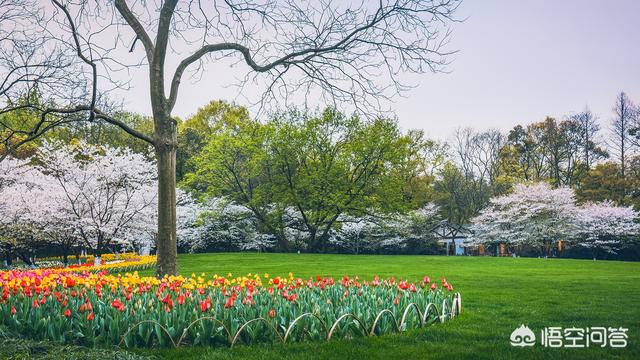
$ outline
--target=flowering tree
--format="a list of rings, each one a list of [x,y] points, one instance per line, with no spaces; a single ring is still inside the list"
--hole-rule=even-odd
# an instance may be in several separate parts
[[[492,199],[489,206],[477,217],[473,220],[472,230],[474,234],[470,239],[470,243],[507,243],[513,245],[525,245],[547,250],[552,242],[560,240],[571,241],[576,244],[593,250],[594,254],[601,249],[608,253],[615,253],[618,249],[627,245],[631,237],[640,233],[640,226],[636,221],[638,214],[630,207],[619,207],[608,201],[597,203],[576,204],[573,190],[563,187],[554,189],[544,182],[529,185],[517,184],[513,193]]]
[[[403,214],[375,214],[361,217],[349,216],[344,216],[339,219],[340,226],[331,240],[333,245],[357,254],[363,251],[369,252],[378,250],[395,251],[402,249],[407,249],[412,252],[422,252],[426,244],[433,240],[432,230],[438,219],[438,208],[434,203],[429,203],[422,208]]]
[[[640,224],[634,221],[638,218],[638,214],[632,207],[623,207],[615,206],[612,202],[607,201],[599,203],[586,203],[577,210],[575,214],[575,224],[579,237],[578,244],[591,250],[592,248],[594,259],[598,250],[602,250],[608,253],[615,254],[621,248],[628,244],[631,237],[640,233]]]
[[[37,186],[31,187],[29,201],[35,202],[37,197],[45,202],[31,207],[34,215],[49,223],[42,226],[48,234],[65,230],[59,238],[65,238],[64,233],[73,234],[82,240],[84,246],[90,248],[97,257],[105,250],[114,250],[118,248],[138,248],[152,242],[155,226],[156,183],[154,165],[141,155],[125,150],[79,144],[75,146],[67,146],[53,142],[45,142],[36,155],[34,172],[31,179]],[[64,222],[57,222],[58,218],[68,219]]]
[[[177,221],[177,237],[178,247],[190,251],[194,245],[198,243],[203,235],[202,227],[199,226],[199,220],[204,210],[203,206],[196,202],[194,198],[188,193],[179,189],[177,190],[177,207],[176,211]]]
[[[574,238],[576,233],[573,221],[576,208],[573,190],[565,187],[554,189],[547,183],[536,183],[531,185],[519,184],[514,187],[513,193],[491,199],[488,207],[472,220],[472,231],[474,235],[469,240],[472,244],[487,243],[506,243],[512,245],[525,245],[540,249],[543,252],[548,253],[552,242]]]
[[[37,155],[40,171],[51,176],[55,181],[54,190],[64,195],[66,209],[74,218],[77,230],[85,245],[91,249],[98,256],[105,250],[118,246],[131,249],[135,245],[141,246],[140,242],[151,242],[155,226],[156,183],[154,165],[142,156],[127,150],[122,150],[105,147],[100,148],[83,144],[75,147],[50,142],[45,143]]]
[[[126,150],[89,146],[85,144],[66,146],[59,143],[45,142],[34,158],[26,160],[9,158],[0,163],[0,193],[4,201],[0,202],[0,246],[10,260],[12,253],[21,257],[27,264],[31,264],[34,253],[41,245],[56,245],[61,249],[65,264],[73,249],[87,246],[97,255],[106,250],[131,249],[140,252],[150,250],[154,245],[156,225],[155,221],[156,181],[154,175],[154,165],[142,156]],[[182,243],[199,245],[198,241],[206,235],[207,228],[199,226],[199,218],[206,209],[185,192],[179,190],[177,213],[178,233]],[[260,234],[253,234],[246,239],[241,248],[263,249],[269,246],[268,239]]]
[[[340,219],[340,227],[336,235],[330,239],[330,243],[333,245],[346,250],[355,254],[365,251],[370,250],[376,246],[371,235],[379,229],[379,226],[374,219],[367,217],[360,218],[351,216],[345,216]]]
[[[258,231],[257,226],[258,222],[252,211],[245,207],[234,203],[224,198],[215,197],[211,198],[204,204],[197,204],[188,193],[180,192],[178,196],[178,240],[181,247],[191,252],[198,252],[216,250],[232,251],[237,250],[253,250],[262,251],[275,246],[275,237],[270,234],[265,234]]]
[[[3,200],[0,204],[0,246],[5,254],[7,265],[11,265],[11,260],[15,254],[22,259],[28,266],[33,264],[34,251],[42,244],[40,230],[42,223],[41,211],[49,210],[49,206],[43,206],[47,199],[42,196],[33,196],[36,192],[40,195],[48,195],[37,182],[38,178],[33,175],[37,172],[26,161],[12,158],[0,163],[0,192]]]
[[[68,257],[73,249],[79,247],[81,242],[77,229],[77,217],[67,209],[67,199],[64,193],[58,190],[56,179],[51,175],[40,172],[37,168],[29,167],[27,171],[21,172],[19,181],[7,189],[7,193],[12,194],[10,204],[13,211],[17,214],[16,219],[20,226],[29,228],[39,243],[56,246],[61,250],[64,264],[68,264]],[[34,250],[34,245],[27,242],[22,244],[30,250]]]

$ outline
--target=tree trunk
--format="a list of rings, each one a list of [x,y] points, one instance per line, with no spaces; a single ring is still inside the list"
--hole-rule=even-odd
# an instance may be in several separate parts
[[[156,152],[158,171],[158,221],[157,250],[157,258],[156,273],[159,277],[168,274],[176,275],[178,271],[177,262],[176,216],[176,134],[174,125],[172,133],[173,141],[161,142],[156,147]]]
[[[33,265],[33,261],[32,260],[29,256],[24,254],[20,252],[17,253],[17,254],[20,259],[28,266],[32,266]]]
[[[7,266],[10,267],[12,264],[12,260],[11,251],[9,250],[8,249],[5,253]]]

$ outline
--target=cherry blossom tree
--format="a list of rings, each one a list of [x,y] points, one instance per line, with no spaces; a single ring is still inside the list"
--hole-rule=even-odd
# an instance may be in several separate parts
[[[576,209],[574,192],[570,188],[562,187],[554,189],[549,184],[541,182],[532,184],[517,184],[511,194],[492,198],[489,205],[473,220],[471,229],[474,234],[468,241],[472,244],[488,244],[505,243],[511,245],[521,245],[530,246],[538,249],[545,254],[549,254],[551,244],[559,240],[573,239],[577,235],[573,220]]]
[[[34,177],[35,170],[24,160],[10,158],[0,164],[0,192],[2,200],[0,204],[0,246],[5,254],[6,264],[11,266],[11,260],[15,254],[22,259],[25,264],[33,266],[34,251],[42,245],[39,229],[43,223],[40,215],[40,210],[46,209],[38,207],[46,203],[46,199],[40,196],[33,196],[34,193],[47,194],[40,189],[41,184],[37,184],[38,177]]]
[[[199,252],[215,250],[235,251],[240,250],[252,250],[263,251],[275,246],[275,239],[273,235],[259,232],[257,228],[258,221],[251,210],[221,197],[210,198],[205,204],[199,204],[187,193],[180,191],[178,195],[178,204],[177,211],[178,229],[177,234],[180,247],[191,252]]]
[[[474,236],[468,240],[472,244],[506,243],[513,246],[523,245],[537,248],[548,254],[551,243],[561,240],[591,249],[595,255],[598,250],[603,250],[607,253],[615,253],[621,248],[627,245],[634,236],[640,233],[640,224],[637,223],[638,215],[632,208],[615,206],[612,202],[588,203],[580,205],[576,203],[573,189],[563,187],[554,189],[546,183],[535,183],[530,185],[522,184],[516,185],[513,193],[491,199],[490,204],[480,215],[473,219],[472,229]]]
[[[0,195],[3,200],[0,204],[0,247],[10,260],[12,254],[20,256],[27,264],[31,264],[35,250],[41,247],[57,246],[61,251],[66,265],[70,252],[81,247],[91,249],[97,256],[104,251],[125,250],[147,251],[154,247],[156,238],[155,209],[156,180],[154,174],[154,164],[143,157],[128,150],[118,150],[106,147],[97,147],[84,144],[68,145],[46,141],[33,158],[25,160],[9,158],[0,163]],[[205,235],[206,227],[199,227],[198,220],[206,209],[185,192],[178,189],[177,222],[181,241],[194,244]],[[250,234],[242,244],[241,249],[263,249],[269,246],[268,238],[260,234]]]
[[[11,188],[16,196],[12,198],[11,203],[20,216],[18,221],[23,225],[31,228],[44,245],[48,246],[53,245],[59,248],[62,254],[64,265],[68,264],[68,257],[73,250],[81,246],[81,241],[77,229],[77,219],[73,213],[68,211],[66,195],[58,190],[56,180],[53,176],[40,172],[36,167],[29,167],[29,169],[21,174],[22,178]]]
[[[435,240],[432,234],[432,230],[438,219],[438,206],[432,203],[428,203],[422,208],[403,214],[396,213],[392,214],[374,214],[362,217],[344,216],[339,219],[340,226],[331,242],[336,247],[356,254],[362,252],[373,252],[381,250],[397,252],[399,250],[407,248],[420,251],[423,246],[431,240]]]
[[[41,173],[37,180],[41,184],[40,188],[52,194],[44,198],[49,200],[55,211],[44,218],[51,219],[60,216],[69,216],[75,233],[82,241],[84,246],[90,249],[98,257],[104,251],[114,251],[120,248],[135,249],[153,243],[155,227],[156,183],[154,164],[143,157],[128,150],[92,146],[84,144],[69,146],[54,142],[45,142],[36,155],[36,169]]]
[[[201,205],[188,193],[179,189],[178,190],[176,195],[177,197],[177,206],[176,210],[177,224],[177,241],[178,247],[184,250],[189,251],[200,242],[203,235],[203,229],[199,223],[200,218],[206,208]]]
[[[578,244],[586,248],[592,249],[595,260],[598,250],[602,250],[606,253],[615,254],[619,250],[629,244],[633,236],[640,234],[640,225],[636,221],[638,218],[638,214],[632,207],[626,207],[616,206],[610,201],[596,203],[586,203],[577,210],[575,214],[575,226],[578,233]]]
[[[340,219],[340,227],[336,235],[329,240],[332,245],[350,252],[357,254],[363,251],[371,250],[375,245],[371,236],[379,227],[375,220],[368,217],[361,217],[345,216]]]

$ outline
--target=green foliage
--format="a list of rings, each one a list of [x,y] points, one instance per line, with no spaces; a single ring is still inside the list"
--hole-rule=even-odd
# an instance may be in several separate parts
[[[129,148],[136,153],[143,154],[149,158],[153,156],[153,150],[148,143],[140,139],[133,137],[125,132],[117,126],[101,122],[91,123],[93,124],[75,123],[69,126],[57,128],[47,134],[45,138],[50,139],[56,139],[68,143],[82,141],[90,145],[105,146],[116,148]],[[153,134],[153,117],[125,111],[115,113],[113,117],[123,122],[135,130],[148,134]]]
[[[589,171],[582,181],[576,192],[577,199],[583,202],[588,201],[597,202],[606,200],[610,200],[619,205],[632,206],[637,209],[640,209],[640,157],[635,157],[627,164],[627,171],[624,177],[622,175],[620,165],[614,162],[608,162],[599,164]]]
[[[432,180],[415,165],[424,159],[419,154],[435,146],[417,133],[402,134],[395,121],[384,119],[366,121],[354,116],[349,117],[329,108],[320,113],[304,113],[294,110],[279,114],[265,124],[250,120],[226,123],[210,135],[209,141],[200,154],[192,160],[196,171],[186,174],[183,184],[190,189],[208,196],[225,196],[251,209],[266,229],[279,238],[281,246],[285,248],[283,216],[286,209],[293,209],[301,219],[302,226],[309,234],[308,246],[313,250],[320,250],[326,245],[327,237],[340,215],[360,216],[373,212],[387,213],[407,210],[416,203],[425,202],[416,195],[425,186],[414,186],[420,181],[428,183]],[[412,180],[414,188],[406,185]]]
[[[176,162],[176,176],[178,181],[181,181],[187,173],[195,171],[194,164],[191,159],[198,155],[203,148],[209,141],[211,136],[225,128],[232,128],[237,125],[250,121],[249,115],[247,109],[241,106],[234,105],[220,100],[216,100],[197,110],[195,115],[178,124],[178,148]]]
[[[555,186],[577,186],[594,162],[609,155],[594,141],[598,128],[593,122],[593,117],[588,110],[560,122],[548,116],[545,120],[525,126],[517,125],[508,133],[508,142],[501,152],[501,160],[505,169],[512,181],[532,181],[549,180]]]
[[[491,196],[491,194],[485,184],[470,179],[463,174],[461,169],[452,162],[448,162],[444,166],[440,173],[440,177],[435,184],[435,203],[439,205],[443,217],[454,223],[463,224],[478,213],[486,204]],[[484,191],[478,187],[486,187]]]

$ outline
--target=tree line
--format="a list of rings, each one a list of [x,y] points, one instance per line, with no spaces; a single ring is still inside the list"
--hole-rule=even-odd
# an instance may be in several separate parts
[[[495,130],[479,131],[468,128],[456,130],[448,142],[430,140],[419,130],[401,130],[396,120],[384,118],[367,119],[330,108],[314,111],[292,109],[274,114],[264,121],[253,120],[245,107],[214,100],[189,118],[178,121],[177,181],[184,192],[178,198],[178,244],[182,251],[276,250],[281,251],[400,253],[436,253],[441,251],[431,230],[442,219],[462,225],[471,223],[495,198],[510,194],[519,183],[546,182],[553,188],[571,187],[578,203],[609,201],[614,206],[640,207],[640,174],[638,108],[624,93],[619,93],[611,117],[611,131],[607,135],[594,114],[588,109],[560,120],[549,117],[539,122],[518,125],[506,133]],[[88,144],[126,149],[155,162],[153,152],[144,141],[134,141],[110,125],[93,124],[55,129],[43,138],[66,142],[81,140]],[[137,114],[123,113],[119,116],[135,129],[150,128],[153,119]],[[31,158],[41,146],[37,140],[10,153],[13,158]],[[28,118],[29,112],[11,114]]]

